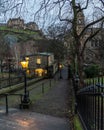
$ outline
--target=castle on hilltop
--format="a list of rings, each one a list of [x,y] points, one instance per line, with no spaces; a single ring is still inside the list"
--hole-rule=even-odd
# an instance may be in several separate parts
[[[39,30],[38,25],[34,22],[24,23],[24,20],[19,17],[20,18],[14,18],[12,19],[10,18],[7,23],[7,27],[15,28],[20,29],[18,28],[24,29],[28,29],[36,31]]]

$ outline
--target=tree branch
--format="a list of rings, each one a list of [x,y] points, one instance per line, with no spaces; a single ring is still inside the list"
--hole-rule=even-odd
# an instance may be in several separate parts
[[[77,5],[78,11],[76,12],[81,12],[86,9],[87,9],[89,1],[90,0],[87,0],[85,7],[81,8],[80,4],[78,2],[78,7]]]
[[[84,28],[79,35],[80,38],[83,34],[84,34],[87,29],[93,25],[95,25],[95,24],[100,22],[104,20],[104,16],[102,17],[101,18],[90,23],[84,27]]]
[[[84,44],[82,48],[82,50],[80,54],[82,56],[84,52],[86,45],[86,43],[90,40],[100,32],[100,29],[98,30],[87,38],[83,44]]]

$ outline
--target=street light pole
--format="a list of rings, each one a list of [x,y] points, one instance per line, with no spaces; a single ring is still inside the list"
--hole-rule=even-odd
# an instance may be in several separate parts
[[[22,104],[20,104],[24,107],[22,108],[28,108],[30,100],[29,98],[29,94],[27,92],[27,80],[26,71],[28,67],[28,62],[30,61],[27,60],[23,60],[25,61],[21,61],[21,64],[23,69],[24,81],[24,96],[22,102]]]
[[[48,57],[48,53],[47,56],[47,66],[46,64],[47,68],[46,67],[47,71],[47,75],[49,78],[49,73],[48,64],[49,62]]]
[[[62,79],[62,65],[60,63],[59,67],[60,75],[60,79]]]
[[[8,65],[9,77],[8,76],[9,80],[9,87],[10,85],[10,73],[11,63],[11,59],[8,59]]]
[[[27,92],[27,83],[26,70],[22,70],[25,72],[23,72],[24,76],[24,97],[23,101],[24,103],[28,103],[29,101],[28,93]]]

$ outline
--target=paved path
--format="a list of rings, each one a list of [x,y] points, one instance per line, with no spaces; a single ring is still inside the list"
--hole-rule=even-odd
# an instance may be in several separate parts
[[[59,117],[68,117],[69,107],[69,92],[70,88],[69,84],[69,80],[67,80],[67,69],[63,69],[65,70],[62,70],[62,79],[58,78],[61,76],[59,75],[58,74],[55,78],[59,79],[58,80],[56,84],[52,89],[51,87],[51,91],[50,91],[46,94],[38,101],[36,101],[31,110],[32,111],[45,114]]]
[[[67,71],[66,69],[62,71],[62,75],[63,79],[59,79],[57,86],[53,87],[48,93],[43,96],[43,98],[35,103],[30,110],[26,110],[10,109],[8,115],[4,114],[4,109],[0,108],[0,130],[71,130],[70,128],[68,116],[69,107],[68,106],[68,97],[70,88],[69,82],[67,79]],[[60,76],[58,75],[59,76],[55,78],[57,78]]]
[[[11,113],[10,111],[8,115],[6,115],[2,114],[0,117],[0,130],[69,130],[69,124],[68,120],[67,120],[64,118],[53,117],[51,116],[41,114],[32,112],[16,111],[13,112],[13,109]]]

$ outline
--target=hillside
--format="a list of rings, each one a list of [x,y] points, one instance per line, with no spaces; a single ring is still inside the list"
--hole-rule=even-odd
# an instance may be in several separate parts
[[[19,41],[35,40],[40,40],[44,39],[43,35],[41,31],[35,31],[27,29],[22,29],[10,28],[6,26],[0,26],[0,38],[2,38],[6,35],[11,35],[15,36],[18,40]]]

